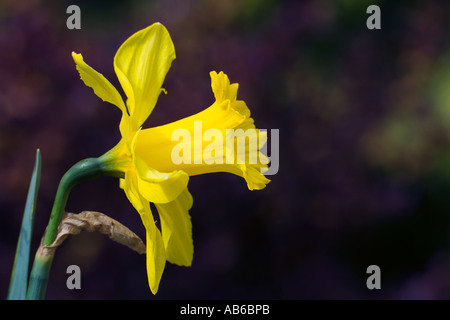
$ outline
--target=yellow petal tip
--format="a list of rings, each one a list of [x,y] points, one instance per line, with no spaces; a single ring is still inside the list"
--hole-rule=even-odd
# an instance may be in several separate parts
[[[74,61],[77,65],[81,63],[82,61],[83,63],[83,59],[82,55],[73,51],[72,53],[72,57]]]

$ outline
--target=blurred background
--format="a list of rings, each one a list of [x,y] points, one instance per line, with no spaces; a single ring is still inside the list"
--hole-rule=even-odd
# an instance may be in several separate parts
[[[158,295],[152,296],[147,284],[145,258],[99,234],[85,233],[69,238],[56,252],[47,293],[47,299],[449,299],[450,295],[450,7],[442,1],[391,1],[311,0],[301,1],[245,0],[85,1],[1,0],[0,7],[0,297],[5,299],[36,149],[40,147],[43,162],[32,247],[33,257],[47,223],[57,186],[64,172],[81,159],[100,156],[119,141],[120,110],[100,100],[78,77],[70,52],[82,53],[86,62],[120,88],[113,70],[113,58],[117,49],[131,34],[159,20],[170,32],[178,54],[163,84],[169,93],[161,96],[145,127],[167,123],[203,110],[214,101],[208,72],[224,70],[232,81],[240,84],[238,98],[247,102],[258,128],[280,130],[280,168],[265,190],[249,192],[243,179],[226,173],[191,177],[189,186],[195,202],[191,211],[195,251],[192,268],[166,264]],[[119,188],[117,179],[105,177],[74,187],[67,206],[68,211],[96,210],[112,216],[145,239],[145,231],[137,213]],[[66,289],[66,268],[73,263],[81,267],[81,290]],[[81,8],[81,30],[66,29],[67,7],[73,3]],[[381,8],[381,30],[368,30],[366,8],[373,3]],[[378,265],[381,269],[381,290],[367,290],[367,266]]]

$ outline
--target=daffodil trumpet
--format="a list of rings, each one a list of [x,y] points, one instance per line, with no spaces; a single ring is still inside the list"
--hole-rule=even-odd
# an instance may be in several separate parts
[[[161,126],[150,128],[141,128],[155,106],[161,92],[166,92],[161,86],[175,56],[174,45],[166,28],[158,22],[130,36],[119,48],[114,58],[114,69],[126,98],[125,102],[118,90],[101,74],[85,63],[81,54],[71,53],[82,80],[99,98],[116,106],[122,113],[119,129],[122,138],[113,148],[100,157],[84,160],[69,170],[62,180],[57,193],[48,228],[43,243],[48,245],[54,240],[55,228],[59,224],[70,189],[79,182],[102,175],[118,177],[125,194],[140,216],[146,231],[146,258],[148,283],[153,295],[157,292],[166,261],[183,266],[191,266],[193,257],[192,225],[189,212],[194,201],[187,187],[190,176],[216,172],[228,172],[244,178],[250,191],[263,189],[269,181],[264,175],[269,159],[260,151],[268,139],[266,131],[256,129],[248,108],[244,101],[237,99],[238,83],[231,84],[227,75],[222,72],[210,72],[211,85],[215,100],[211,106],[192,116]],[[232,148],[227,140],[231,135],[241,141],[243,148]],[[156,226],[149,204],[154,203],[159,216],[160,228]],[[180,134],[193,137],[193,148],[179,141]],[[214,136],[214,144],[203,140],[205,133],[209,140]],[[231,158],[240,160],[232,163]],[[39,263],[46,259],[39,257]],[[250,140],[253,147],[249,147]]]

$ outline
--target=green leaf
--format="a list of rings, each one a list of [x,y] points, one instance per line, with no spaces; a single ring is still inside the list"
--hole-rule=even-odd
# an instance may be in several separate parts
[[[30,254],[30,246],[36,203],[39,187],[41,171],[41,158],[40,151],[38,148],[36,155],[35,165],[31,179],[23,217],[22,224],[17,246],[16,251],[7,298],[9,300],[24,300],[26,296]]]

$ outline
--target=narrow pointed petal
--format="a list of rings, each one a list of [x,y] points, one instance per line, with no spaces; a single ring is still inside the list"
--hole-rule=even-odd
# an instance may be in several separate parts
[[[144,224],[146,224],[146,263],[148,282],[150,289],[154,295],[157,293],[161,279],[164,269],[166,260],[164,252],[164,245],[162,239],[161,234],[159,230],[154,223],[150,223],[154,220],[152,219],[147,219],[150,221],[147,223],[143,220]]]
[[[94,69],[84,62],[82,55],[72,52],[72,56],[76,65],[76,67],[79,73],[81,78],[85,84],[93,89],[96,95],[104,101],[108,102],[118,107],[124,113],[126,113],[126,109],[125,105],[121,96],[114,86],[101,74],[94,70]]]
[[[166,204],[155,204],[159,214],[161,222],[162,238],[164,243],[167,260],[172,263],[184,266],[189,266],[192,264],[193,252],[192,225],[190,216],[188,212],[192,206],[193,202],[192,196],[186,188],[175,200]]]
[[[130,169],[125,175],[125,179],[120,179],[120,185],[124,190],[127,197],[132,204],[139,213],[146,230],[146,255],[147,273],[149,286],[153,294],[157,293],[159,285],[165,265],[166,259],[164,245],[160,231],[156,226],[151,212],[149,203],[141,196],[138,190],[136,174]]]
[[[163,25],[156,23],[134,34],[124,42],[117,52],[114,61],[114,67],[119,80],[128,98],[127,105],[129,109],[133,124],[134,129],[139,128],[148,117],[152,111],[161,92],[163,82],[172,62],[175,58],[175,51],[173,43],[167,30]]]

